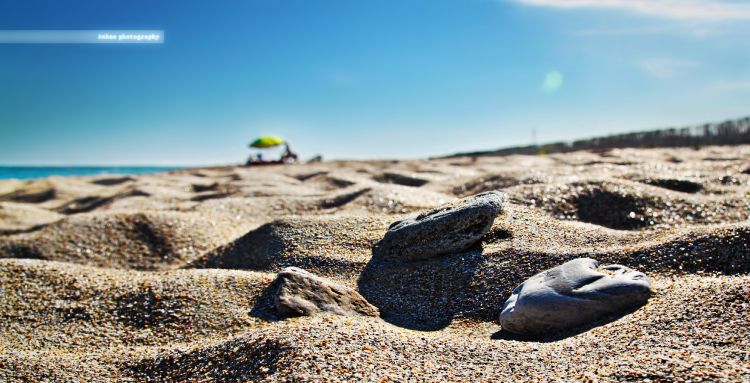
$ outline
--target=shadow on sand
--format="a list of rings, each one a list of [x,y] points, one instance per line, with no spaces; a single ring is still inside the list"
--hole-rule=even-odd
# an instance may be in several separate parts
[[[541,335],[521,335],[502,330],[495,333],[491,336],[491,339],[500,340],[507,340],[528,342],[547,343],[559,341],[568,338],[579,335],[597,327],[605,325],[616,321],[640,309],[643,305],[641,306],[604,317],[588,325],[578,327],[565,331],[558,332],[553,334]]]
[[[401,327],[424,331],[432,331],[441,329],[447,326],[457,317],[489,318],[497,315],[496,294],[485,278],[476,278],[475,274],[483,268],[486,258],[483,254],[483,247],[481,243],[462,253],[452,254],[422,261],[406,261],[395,259],[387,254],[383,254],[377,244],[373,250],[373,256],[360,275],[358,282],[358,290],[369,302],[380,309],[382,318],[388,322]],[[484,243],[510,237],[509,232],[493,232]]]

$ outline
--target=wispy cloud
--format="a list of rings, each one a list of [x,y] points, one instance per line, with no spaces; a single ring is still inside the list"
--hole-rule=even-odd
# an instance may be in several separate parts
[[[627,28],[593,28],[577,30],[574,34],[580,36],[625,36],[666,34],[670,34],[683,36],[687,35],[698,39],[702,39],[725,35],[725,30],[717,28],[713,24],[709,26],[704,23],[686,23],[679,22],[677,23],[665,24],[646,26],[639,26]]]
[[[651,76],[661,79],[668,79],[682,74],[689,69],[699,66],[697,62],[690,60],[685,60],[669,58],[651,58],[649,59],[641,60],[636,62],[636,66]]]
[[[620,9],[666,18],[720,21],[727,20],[750,20],[750,4],[743,2],[738,2],[723,0],[510,0],[527,5],[561,8],[603,8]]]
[[[668,79],[682,74],[686,71],[699,65],[697,62],[691,60],[687,60],[668,58],[651,58],[649,59],[641,60],[636,62],[636,66],[651,76],[661,79]]]
[[[713,84],[712,88],[717,91],[724,92],[750,92],[750,79],[740,79],[742,80],[730,81],[720,81]]]

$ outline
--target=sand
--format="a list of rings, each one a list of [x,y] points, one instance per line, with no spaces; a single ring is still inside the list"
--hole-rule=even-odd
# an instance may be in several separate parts
[[[370,381],[648,381],[653,382],[750,381],[750,146],[691,149],[629,149],[549,155],[398,161],[346,161],[287,166],[198,168],[144,176],[55,177],[34,181],[0,180],[0,381],[100,382],[245,381],[293,382]],[[570,331],[532,340],[503,332],[496,318],[513,288],[535,273],[581,256],[622,264],[650,275],[654,294],[643,308]],[[505,189],[510,201],[482,242],[467,251],[424,261],[400,262],[372,257],[372,248],[391,222],[460,197],[495,189]],[[271,285],[278,270],[293,265],[355,289],[380,310],[381,317],[320,315],[315,317],[279,318],[273,307]]]

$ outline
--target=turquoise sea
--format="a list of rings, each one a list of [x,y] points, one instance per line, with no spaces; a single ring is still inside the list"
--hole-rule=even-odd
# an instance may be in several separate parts
[[[126,175],[132,175],[162,172],[171,170],[180,169],[180,167],[135,166],[118,166],[114,167],[110,166],[0,166],[0,179],[7,179],[11,178],[22,179],[27,179],[44,178],[50,176],[84,176],[109,174]]]

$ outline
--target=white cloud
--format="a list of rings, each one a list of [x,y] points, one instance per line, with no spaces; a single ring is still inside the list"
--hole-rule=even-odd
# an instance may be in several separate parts
[[[741,79],[743,80],[729,81],[722,81],[714,83],[712,87],[714,90],[722,92],[750,92],[750,79]]]
[[[651,76],[661,79],[668,79],[680,75],[686,71],[699,65],[697,62],[689,60],[684,60],[668,58],[651,58],[636,62],[636,66]]]
[[[743,2],[739,2],[723,0],[511,0],[520,3],[533,6],[540,6],[560,8],[602,8],[621,9],[666,18],[720,21],[725,20],[750,20],[750,4]]]
[[[670,34],[683,36],[687,35],[699,39],[705,39],[725,35],[727,31],[717,28],[715,24],[708,26],[701,22],[692,22],[688,23],[680,22],[667,24],[662,22],[658,25],[644,26],[640,26],[628,28],[592,28],[579,30],[573,33],[579,36],[612,36]]]

